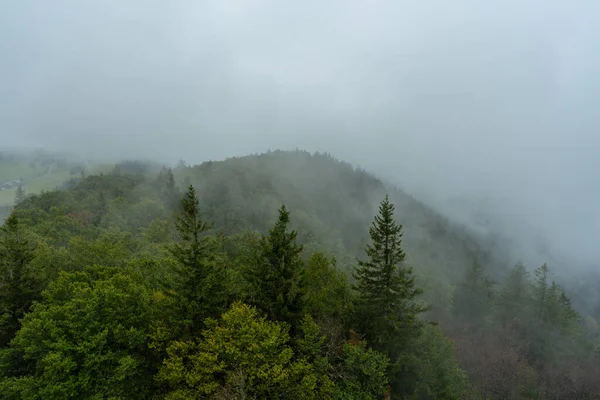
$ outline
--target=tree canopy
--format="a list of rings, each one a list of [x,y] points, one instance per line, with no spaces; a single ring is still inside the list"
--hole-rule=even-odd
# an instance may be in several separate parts
[[[590,399],[600,393],[597,373],[600,369],[600,307],[581,308],[578,296],[555,275],[555,266],[546,264],[533,271],[527,264],[508,265],[469,233],[402,192],[331,156],[297,151],[269,153],[192,166],[183,163],[173,168],[130,161],[105,169],[104,173],[73,173],[60,189],[26,195],[7,215],[0,232],[0,397],[8,399],[265,398],[364,399]]]

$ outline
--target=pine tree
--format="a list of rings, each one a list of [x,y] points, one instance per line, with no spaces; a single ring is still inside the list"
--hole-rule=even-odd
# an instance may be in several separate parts
[[[489,315],[492,304],[492,294],[491,283],[485,276],[483,267],[478,261],[474,261],[472,265],[466,272],[464,280],[458,287],[455,293],[453,306],[455,315],[459,319],[472,325],[478,325],[484,322],[485,317]]]
[[[366,246],[367,261],[359,260],[354,275],[356,283],[353,287],[357,294],[355,304],[355,325],[373,347],[390,357],[392,364],[390,371],[395,394],[411,392],[409,378],[411,343],[420,336],[424,324],[419,315],[430,308],[417,302],[417,297],[422,293],[422,289],[416,287],[411,267],[404,265],[405,254],[402,248],[402,225],[397,224],[394,219],[394,206],[386,195],[379,208],[379,215],[376,215],[369,231],[372,244]]]
[[[15,205],[18,205],[22,203],[26,198],[26,193],[21,184],[17,188],[15,198]]]
[[[165,207],[169,209],[175,209],[178,205],[180,197],[179,189],[176,184],[174,176],[171,168],[167,168],[163,166],[156,180],[156,185],[159,191],[159,196]]]
[[[547,319],[547,300],[549,288],[548,281],[548,267],[545,262],[542,266],[535,270],[535,275],[536,279],[533,285],[534,297],[534,301],[536,309],[537,314],[539,318],[544,321]]]
[[[33,301],[39,298],[40,292],[39,281],[35,273],[29,270],[31,263],[35,256],[34,247],[27,238],[23,228],[14,212],[8,217],[0,231],[0,347],[5,347],[20,327],[20,320],[29,309]]]
[[[527,321],[527,312],[531,302],[531,293],[529,281],[529,274],[523,264],[518,262],[511,270],[502,287],[496,299],[496,312],[502,326],[506,326],[510,325],[520,327]]]
[[[206,222],[201,219],[198,199],[194,188],[191,184],[181,201],[181,215],[177,217],[175,226],[180,238],[179,242],[172,245],[170,251],[181,267],[179,271],[182,281],[181,295],[186,299],[187,318],[193,332],[200,328],[205,317],[217,317],[226,310],[228,293],[227,274],[217,256],[215,237],[208,236],[207,232],[212,228],[212,224]]]
[[[536,271],[537,280],[534,284],[535,300],[539,311],[538,318],[549,327],[562,329],[566,331],[570,328],[578,321],[579,317],[578,313],[572,308],[571,301],[562,288],[554,281],[548,284],[548,266],[545,264]]]
[[[252,260],[243,273],[248,286],[248,301],[266,312],[271,319],[289,322],[293,333],[301,320],[305,293],[304,264],[300,256],[304,246],[296,244],[297,231],[287,229],[290,222],[289,213],[284,205],[279,210],[279,216],[277,221],[266,236],[263,236]]]
[[[561,287],[555,282],[549,280],[549,270],[546,263],[535,271],[536,279],[533,283],[533,299],[534,313],[532,319],[532,323],[528,332],[529,353],[537,360],[543,362],[556,362],[567,354],[572,353],[573,349],[571,345],[579,334],[579,314],[572,308],[570,300]]]

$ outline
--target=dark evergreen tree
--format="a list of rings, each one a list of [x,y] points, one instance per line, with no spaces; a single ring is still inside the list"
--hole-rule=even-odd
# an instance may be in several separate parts
[[[416,299],[423,291],[416,287],[412,269],[404,264],[405,254],[402,248],[402,226],[396,223],[394,217],[395,208],[386,195],[379,208],[379,213],[375,218],[369,230],[371,242],[366,248],[367,261],[359,260],[354,275],[356,282],[354,288],[357,294],[355,304],[355,325],[373,347],[390,357],[391,365],[389,372],[394,394],[401,397],[414,390],[414,360],[411,350],[411,343],[420,336],[424,324],[419,315],[429,309]]]
[[[30,270],[30,265],[35,256],[34,251],[34,246],[27,238],[23,228],[14,212],[8,217],[0,231],[0,347],[6,346],[20,327],[20,320],[29,309],[33,301],[39,298],[41,289],[39,280],[35,273]]]
[[[177,217],[175,226],[181,240],[171,246],[170,252],[180,265],[179,271],[182,285],[180,293],[186,300],[185,306],[187,322],[193,332],[202,327],[202,321],[207,317],[216,317],[226,310],[228,298],[228,285],[227,274],[217,255],[215,238],[206,233],[212,228],[212,224],[206,222],[201,219],[199,204],[194,187],[190,186],[181,201],[181,215]]]
[[[544,264],[534,271],[536,278],[533,283],[533,299],[532,303],[534,312],[527,334],[528,351],[531,357],[541,364],[553,364],[573,353],[574,348],[572,346],[579,338],[579,314],[571,307],[571,301],[562,288],[554,281],[550,282],[548,265]]]
[[[535,270],[535,280],[533,284],[534,300],[535,307],[537,314],[537,316],[543,320],[547,319],[546,315],[547,313],[547,299],[549,286],[548,281],[548,275],[549,271],[546,262],[543,265]]]
[[[163,205],[169,209],[175,209],[179,204],[180,194],[179,189],[176,184],[174,176],[171,168],[163,167],[160,171],[158,176],[156,180],[156,184],[159,191],[159,195]]]
[[[528,313],[531,302],[531,293],[529,279],[529,274],[523,264],[518,262],[511,270],[500,290],[496,299],[496,315],[503,327],[509,326],[518,328],[523,326],[529,318]]]
[[[455,293],[453,306],[455,315],[461,322],[468,323],[472,326],[477,327],[483,325],[492,308],[492,304],[493,294],[491,281],[486,277],[483,266],[479,262],[475,261],[466,272],[463,282],[458,285]]]
[[[292,334],[302,319],[305,293],[304,264],[300,257],[303,247],[296,243],[297,231],[287,229],[290,222],[289,213],[284,205],[279,210],[279,216],[277,221],[266,236],[262,237],[260,243],[247,267],[243,271],[244,278],[248,286],[248,301],[266,312],[271,319],[288,322],[291,326]]]
[[[546,263],[539,268],[535,272],[537,280],[534,283],[534,304],[536,305],[538,316],[542,323],[557,329],[568,330],[578,321],[579,317],[578,313],[572,308],[571,301],[562,288],[554,281],[548,283],[548,277],[549,271]]]
[[[22,203],[26,198],[26,193],[21,184],[17,188],[15,198],[15,205],[18,205]]]

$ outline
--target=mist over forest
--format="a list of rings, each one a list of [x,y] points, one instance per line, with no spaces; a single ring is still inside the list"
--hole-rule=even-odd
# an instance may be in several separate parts
[[[484,260],[496,286],[520,260],[530,273],[547,262],[550,276],[565,288],[582,320],[600,310],[600,293],[594,288],[600,274],[600,208],[600,115],[595,106],[600,103],[600,54],[599,3],[595,1],[406,1],[374,0],[281,2],[274,0],[140,1],[32,1],[7,2],[0,14],[0,154],[23,152],[22,158],[0,158],[0,186],[7,185],[0,194],[0,216],[9,216],[19,178],[30,199],[14,208],[37,242],[52,238],[51,228],[35,228],[34,208],[49,213],[49,226],[58,221],[46,205],[53,202],[71,213],[91,212],[95,219],[86,222],[108,231],[111,226],[138,236],[151,222],[134,213],[150,206],[149,215],[169,221],[178,201],[164,200],[150,182],[165,164],[171,168],[179,199],[193,183],[219,228],[226,226],[229,211],[240,220],[231,231],[241,235],[242,228],[267,232],[266,220],[275,222],[278,200],[291,206],[291,221],[300,210],[298,233],[309,249],[336,256],[345,272],[352,271],[347,256],[360,257],[368,236],[367,227],[387,191],[397,207],[396,220],[405,227],[409,261],[425,267],[415,267],[418,282],[440,288],[441,298],[424,297],[434,304],[453,294],[474,260]],[[107,184],[104,176],[128,175],[116,165],[141,160],[152,163],[156,169],[133,170],[136,192],[125,196],[131,204],[118,203],[130,177]],[[340,206],[315,188],[326,191],[332,182],[340,182],[331,192],[352,198]],[[542,381],[549,379],[537,354],[528,360]],[[240,173],[266,193],[261,194],[237,181]],[[224,205],[202,191],[203,187],[222,192]],[[459,345],[467,340],[449,328],[443,332]],[[107,190],[106,209],[93,196]],[[250,212],[241,202],[258,195]],[[52,198],[47,192],[57,188],[68,193]],[[336,206],[343,223],[329,218]],[[473,378],[467,362],[459,357],[461,367]],[[163,244],[175,239],[171,233],[157,241]],[[214,173],[206,170],[209,161],[219,166]],[[241,288],[232,297],[246,299]],[[50,273],[41,288],[55,279]]]
[[[547,242],[549,248],[589,265],[599,258],[594,238],[600,233],[600,218],[595,210],[599,198],[596,153],[600,145],[598,113],[593,109],[600,96],[600,86],[594,72],[600,67],[600,59],[594,50],[600,43],[600,35],[594,23],[600,12],[595,1],[562,2],[516,1],[486,3],[462,0],[457,2],[375,1],[281,3],[276,1],[132,2],[25,1],[8,4],[0,17],[2,64],[0,68],[2,145],[29,145],[66,149],[93,156],[151,157],[163,161],[218,159],[279,148],[328,151],[342,159],[359,164],[459,216],[479,205],[514,232],[527,232],[527,240]]]

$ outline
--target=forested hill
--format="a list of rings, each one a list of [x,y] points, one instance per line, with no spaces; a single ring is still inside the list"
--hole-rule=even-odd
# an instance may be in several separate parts
[[[148,398],[275,398],[372,399],[385,397],[413,399],[596,399],[600,393],[597,377],[600,367],[598,314],[578,315],[565,291],[551,279],[549,267],[541,266],[532,275],[524,265],[505,265],[489,245],[397,188],[387,186],[374,176],[325,154],[276,151],[262,154],[167,168],[159,164],[125,161],[97,175],[81,169],[56,189],[36,194],[19,193],[16,206],[0,232],[0,397],[9,399]]]
[[[329,251],[338,247],[340,254],[362,255],[368,236],[366,232],[383,196],[388,192],[396,207],[398,220],[404,227],[404,245],[407,250],[408,260],[417,270],[434,271],[444,279],[462,276],[465,269],[476,259],[485,262],[491,261],[489,251],[464,227],[452,222],[396,187],[386,186],[377,177],[348,163],[340,161],[327,154],[313,154],[303,151],[273,151],[264,154],[233,158],[222,161],[210,161],[194,167],[174,169],[175,178],[186,185],[191,182],[198,190],[203,211],[217,226],[230,232],[251,227],[265,231],[276,216],[277,205],[285,204],[294,215],[293,225],[297,227],[302,242],[318,244]]]

